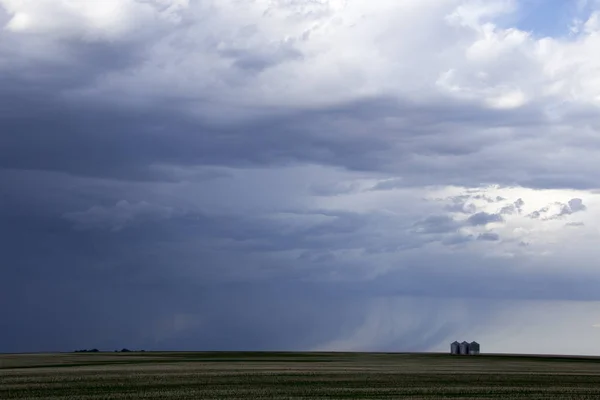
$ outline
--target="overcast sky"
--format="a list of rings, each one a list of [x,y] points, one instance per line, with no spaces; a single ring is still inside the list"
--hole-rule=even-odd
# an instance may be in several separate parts
[[[484,352],[600,354],[600,172],[600,2],[591,0],[0,0],[0,352],[130,348],[192,350],[315,350],[446,351],[452,340],[478,340]]]

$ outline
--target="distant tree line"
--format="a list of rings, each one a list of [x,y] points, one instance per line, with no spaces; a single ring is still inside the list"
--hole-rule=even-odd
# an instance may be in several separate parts
[[[99,350],[95,348],[91,349],[86,349],[76,350],[73,352],[78,353],[93,353],[100,352],[100,350]],[[130,350],[126,348],[124,348],[120,350],[114,350],[114,352],[128,352],[137,351],[135,350]],[[146,351],[142,349],[141,350],[137,350],[138,352],[142,352]]]

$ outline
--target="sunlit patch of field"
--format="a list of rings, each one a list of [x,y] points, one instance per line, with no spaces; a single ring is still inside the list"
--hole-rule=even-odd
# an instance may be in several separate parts
[[[334,399],[349,398],[387,399],[400,398],[425,399],[466,399],[485,398],[508,399],[600,399],[600,360],[592,358],[523,357],[513,356],[479,356],[469,357],[423,354],[323,353],[145,353],[47,354],[25,355],[0,355],[0,399],[155,399],[162,398],[185,399],[247,399],[278,398],[293,399],[326,398]]]

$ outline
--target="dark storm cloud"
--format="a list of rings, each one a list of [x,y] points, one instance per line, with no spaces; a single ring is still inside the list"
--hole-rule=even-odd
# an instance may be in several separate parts
[[[593,189],[597,187],[597,183],[594,183],[591,175],[581,176],[580,177],[575,169],[571,174],[555,174],[541,171],[538,173],[531,173],[536,177],[527,178],[516,181],[520,186],[538,189],[573,189],[580,190]]]
[[[145,221],[157,219],[167,219],[171,217],[173,213],[173,208],[157,206],[146,202],[136,203],[132,204],[125,200],[121,200],[112,208],[108,208],[95,206],[85,211],[72,212],[62,215],[67,219],[73,222],[79,229],[108,228],[112,230],[119,230],[129,223],[137,223],[141,221]]]
[[[594,124],[595,109],[564,105],[561,122],[549,117],[546,100],[535,100],[515,109],[491,109],[485,101],[454,98],[436,89],[419,96],[374,78],[386,79],[385,66],[368,65],[351,53],[354,64],[336,58],[339,45],[308,40],[318,26],[336,25],[312,18],[333,15],[331,10],[312,11],[305,2],[280,2],[253,24],[219,5],[197,2],[170,15],[137,13],[142,5],[159,6],[156,2],[128,2],[115,26],[102,17],[82,26],[84,12],[62,20],[63,12],[52,13],[58,1],[26,9],[39,24],[0,31],[0,239],[3,259],[0,280],[0,351],[68,350],[93,347],[199,350],[310,349],[343,340],[357,340],[357,349],[396,350],[428,350],[460,328],[460,322],[443,314],[447,299],[477,299],[467,306],[469,327],[475,328],[491,317],[492,302],[501,299],[599,300],[596,277],[523,267],[537,264],[518,252],[511,260],[484,256],[471,248],[495,249],[505,244],[495,232],[478,233],[489,224],[520,215],[525,204],[521,199],[501,209],[506,199],[482,194],[455,196],[445,210],[423,206],[424,201],[400,197],[382,205],[379,196],[393,196],[401,189],[434,186],[524,185],[537,188],[596,188],[595,164],[579,154],[600,145],[591,134],[587,141],[556,129],[563,123],[574,129]],[[428,76],[427,88],[455,62],[423,63],[413,50],[419,75]],[[555,218],[586,210],[580,198],[559,205]],[[288,34],[284,28],[302,18],[315,26]],[[412,297],[434,301],[395,308],[397,298]],[[302,8],[275,23],[268,18],[289,6]],[[474,201],[501,208],[499,214],[480,212]],[[389,314],[399,319],[384,332],[376,331]],[[377,42],[408,35],[378,32]],[[9,21],[9,11],[0,0],[0,22]],[[356,339],[356,333],[375,330],[376,336]],[[567,148],[558,163],[554,157],[558,148]],[[291,173],[289,167],[319,167]],[[400,61],[389,60],[397,77]],[[459,56],[456,68],[469,69]],[[407,87],[412,85],[409,65]],[[331,52],[334,58],[316,56]]]
[[[462,226],[459,222],[455,220],[451,217],[446,215],[435,215],[427,217],[423,220],[418,222],[414,225],[417,232],[425,234],[434,234],[454,232],[458,230]]]
[[[504,221],[503,217],[499,214],[492,214],[484,212],[479,212],[472,215],[467,219],[467,223],[473,226],[483,226],[491,223],[502,222]]]
[[[217,93],[198,89],[192,94],[181,87],[160,86],[161,92],[146,91],[155,81],[164,84],[169,72],[159,67],[182,58],[181,74],[190,73],[188,62],[198,53],[226,66],[215,70],[212,79],[223,84],[223,91],[248,87],[264,72],[283,65],[302,66],[309,52],[302,44],[307,41],[305,29],[298,37],[278,34],[272,38],[260,24],[247,21],[227,27],[220,36],[209,29],[220,20],[219,8],[206,8],[201,5],[165,7],[152,3],[144,3],[154,16],[153,25],[144,19],[117,40],[108,40],[111,26],[106,27],[108,36],[93,34],[79,36],[62,32],[26,35],[5,29],[0,53],[8,62],[2,66],[3,112],[0,128],[4,133],[0,150],[0,166],[6,168],[52,170],[85,176],[106,177],[130,180],[178,180],[155,169],[156,164],[182,167],[211,165],[248,167],[310,163],[337,166],[353,170],[385,172],[398,178],[377,184],[376,189],[437,184],[474,186],[484,184],[521,184],[536,187],[592,187],[594,183],[588,166],[575,157],[572,163],[563,163],[561,171],[548,167],[544,157],[523,157],[526,153],[547,154],[557,147],[533,141],[530,145],[539,147],[517,150],[511,143],[535,138],[539,131],[552,128],[553,120],[548,117],[542,100],[536,99],[515,109],[492,109],[480,103],[448,98],[438,94],[419,101],[405,96],[376,95],[348,98],[319,107],[307,105],[268,107],[252,101],[249,106],[235,106],[235,97],[216,100]],[[112,78],[132,76],[143,72],[144,80],[131,79],[131,93],[125,92],[115,99],[102,85],[109,87]],[[282,12],[302,18],[322,18],[334,12],[326,6],[318,12],[304,10],[300,15],[288,5],[280,5],[264,16]],[[560,115],[573,117],[575,122],[592,111],[570,106]],[[559,145],[582,146],[579,142],[553,134],[549,137]],[[210,24],[207,31],[200,28],[195,18]],[[227,113],[226,124],[213,116]],[[259,98],[264,87],[257,86],[253,95]],[[190,84],[194,88],[193,76],[183,76]],[[114,101],[129,98],[129,106]]]
[[[219,215],[194,212],[183,212],[167,208],[154,204],[120,201],[109,207],[94,206],[86,210],[63,214],[62,218],[70,223],[74,230],[110,238],[112,233],[118,233],[124,242],[139,235],[166,243],[185,243],[190,239],[190,248],[205,249],[221,251],[225,254],[238,254],[241,258],[245,252],[272,252],[305,250],[297,259],[302,260],[325,261],[332,258],[331,251],[342,250],[363,249],[368,252],[377,252],[387,247],[396,251],[402,247],[419,247],[428,241],[401,232],[403,221],[391,221],[384,216],[327,210],[303,210],[285,213],[290,217],[295,217],[305,221],[315,220],[313,223],[296,226],[285,219],[261,216],[223,214]],[[379,230],[395,222],[398,231],[395,238],[380,237]],[[364,238],[372,234],[374,238]]]
[[[305,162],[346,165],[359,169],[376,167],[376,160],[371,152],[385,148],[383,141],[364,138],[344,139],[340,137],[322,138],[312,133],[317,128],[308,122],[324,113],[299,112],[285,119],[275,118],[248,125],[221,127],[182,115],[176,111],[161,109],[150,110],[116,109],[103,103],[83,106],[52,98],[40,104],[32,102],[24,104],[7,104],[5,112],[10,115],[0,121],[2,130],[10,133],[3,135],[0,153],[0,166],[6,168],[33,169],[61,171],[76,175],[130,179],[164,180],[170,177],[150,168],[154,165],[194,166],[199,165],[245,166],[276,165]],[[352,111],[357,105],[348,105],[348,113]],[[37,115],[35,119],[25,118],[29,114]]]
[[[70,90],[85,88],[99,76],[126,69],[143,61],[145,47],[138,43],[67,43],[60,47],[67,56],[43,63],[28,62],[21,54],[12,55],[18,60],[24,59],[24,66],[16,64],[3,72],[3,106],[0,128],[4,133],[0,150],[0,167],[60,171],[78,175],[135,180],[161,180],[178,179],[151,168],[157,165],[190,166],[212,165],[246,167],[310,163],[339,166],[354,170],[396,172],[400,169],[411,173],[399,184],[411,186],[426,180],[432,183],[466,183],[475,176],[464,173],[471,166],[455,164],[456,174],[449,173],[448,166],[429,162],[427,157],[436,154],[446,157],[477,153],[489,144],[484,134],[480,140],[464,139],[459,135],[441,136],[436,133],[441,120],[450,130],[455,123],[475,129],[481,126],[503,125],[507,113],[480,108],[472,109],[446,103],[433,103],[426,109],[407,100],[378,97],[349,101],[319,109],[300,108],[275,110],[269,115],[224,125],[208,117],[193,116],[182,111],[188,107],[186,100],[155,97],[147,99],[146,105],[117,105],[100,95],[94,100],[64,95]],[[510,114],[511,123],[526,124],[540,121],[536,114],[516,112]],[[391,129],[381,126],[381,118],[402,118],[402,125]],[[211,99],[200,97],[194,101],[202,107],[211,103]],[[389,188],[390,182],[378,184],[377,189]],[[480,183],[492,177],[479,176]],[[3,52],[9,54],[17,50],[10,48]],[[429,120],[435,114],[437,121]]]
[[[443,296],[494,298],[536,298],[597,299],[594,279],[578,281],[581,277],[522,275],[515,281],[510,270],[469,267],[467,271],[460,269],[468,265],[477,265],[477,256],[432,256],[424,258],[416,253],[407,253],[400,269],[381,278],[337,282],[327,279],[328,271],[309,268],[307,262],[326,263],[336,261],[327,251],[344,248],[345,233],[362,226],[353,222],[328,224],[281,239],[281,229],[260,220],[191,216],[144,221],[116,231],[100,227],[83,231],[74,229],[71,222],[63,218],[3,216],[1,233],[5,247],[4,258],[12,261],[3,268],[2,293],[5,303],[19,308],[19,313],[8,313],[0,333],[0,351],[36,350],[66,350],[83,347],[119,348],[123,346],[153,348],[198,349],[302,349],[314,347],[348,334],[364,322],[370,311],[366,306],[373,299],[383,296]],[[269,255],[272,251],[303,247],[311,250],[312,255],[301,255],[302,268],[292,268],[292,260],[276,260]],[[406,337],[403,342],[371,344],[379,349],[425,349],[431,342],[417,343]],[[441,340],[455,328],[445,327],[434,340]],[[474,285],[463,279],[466,273],[480,284]],[[316,281],[301,281],[313,274],[321,277]],[[419,324],[409,328],[419,332]]]
[[[333,183],[315,185],[311,185],[309,189],[311,194],[318,196],[333,196],[349,194],[357,192],[360,190],[360,186],[355,183],[351,183],[338,182],[331,184]]]
[[[432,234],[442,235],[451,234],[440,239],[442,243],[449,245],[453,245],[467,242],[473,240],[473,236],[463,234],[457,232],[464,227],[474,227],[485,226],[491,223],[504,222],[504,219],[498,214],[491,214],[484,212],[479,212],[469,216],[466,220],[457,220],[449,215],[434,215],[417,222],[413,225],[416,233],[427,235]],[[492,240],[498,236],[494,233],[483,233],[478,236],[478,240]],[[461,206],[460,212],[464,212]]]
[[[297,60],[302,58],[302,53],[296,49],[289,43],[281,43],[265,51],[258,52],[245,49],[237,49],[233,48],[225,49],[219,49],[218,51],[224,58],[232,60],[234,66],[247,72],[252,74],[259,73],[270,67],[274,66],[286,61],[293,60]],[[215,48],[218,48],[218,43],[215,43]]]
[[[358,294],[355,288],[342,285],[301,283],[295,280],[299,272],[265,258],[253,260],[247,252],[290,248],[301,236],[282,241],[278,230],[263,222],[198,216],[145,220],[115,231],[94,222],[88,230],[75,230],[65,218],[4,216],[1,231],[7,251],[3,255],[10,262],[2,271],[4,278],[0,284],[5,303],[18,308],[19,313],[8,313],[2,322],[4,328],[0,334],[0,351],[70,350],[75,348],[98,347],[105,349],[127,347],[218,350],[223,349],[307,349],[333,339],[362,323],[367,311],[363,305],[378,292]],[[313,249],[341,247],[330,235],[340,234],[349,230],[335,223],[310,232],[318,237],[303,243]],[[311,262],[327,262],[333,259],[325,253]],[[272,270],[264,279],[255,275],[268,266]],[[236,283],[218,282],[227,275]],[[233,240],[219,245],[219,237]],[[197,240],[187,241],[192,233]]]
[[[117,71],[121,71],[142,62],[145,47],[149,45],[136,42],[125,42],[113,43],[71,40],[57,43],[49,43],[46,38],[37,36],[25,36],[5,31],[2,34],[3,39],[0,45],[0,57],[5,61],[0,67],[0,84],[2,88],[0,95],[0,127],[3,131],[0,154],[2,158],[10,156],[11,151],[18,149],[21,153],[12,156],[11,160],[18,160],[18,155],[27,158],[29,150],[36,150],[36,146],[29,149],[26,145],[35,146],[36,141],[48,141],[56,134],[58,139],[51,147],[63,145],[75,150],[78,146],[77,135],[82,134],[81,127],[98,120],[99,115],[93,116],[98,110],[93,103],[83,107],[78,101],[66,101],[63,94],[72,90],[77,90],[87,86],[100,77]],[[20,165],[5,161],[1,164],[6,168]],[[112,108],[111,113],[118,114],[118,109]]]
[[[462,245],[475,240],[492,241],[496,241],[500,240],[500,236],[496,233],[492,232],[484,232],[477,235],[467,234],[459,231],[466,227],[484,227],[491,223],[501,223],[505,222],[501,214],[493,214],[485,212],[476,212],[476,207],[472,203],[468,203],[468,199],[477,199],[481,200],[482,196],[461,195],[450,197],[452,204],[446,206],[443,208],[451,213],[469,214],[466,219],[456,219],[451,215],[433,215],[417,222],[413,225],[415,233],[423,235],[437,235],[440,242],[445,245],[449,246]],[[505,200],[486,196],[485,200],[489,203],[494,203]]]
[[[59,216],[51,217],[8,215],[3,216],[3,234],[7,248],[6,257],[14,261],[4,271],[14,278],[26,279],[32,275],[41,281],[46,280],[68,282],[92,280],[100,284],[112,282],[130,283],[143,282],[148,283],[171,282],[175,284],[192,276],[202,279],[220,271],[231,278],[246,280],[256,274],[260,277],[262,268],[268,266],[270,273],[266,276],[295,277],[308,271],[293,268],[292,259],[277,259],[270,256],[282,251],[304,249],[298,259],[325,262],[335,261],[331,251],[362,248],[383,244],[380,239],[371,243],[363,238],[377,231],[373,228],[385,221],[372,216],[330,212],[326,220],[310,227],[291,227],[284,222],[245,216],[221,216],[194,214],[175,215],[170,218],[144,219],[125,225],[119,230],[113,230],[110,225],[98,224],[98,219],[80,221],[90,223],[90,229],[81,230],[69,220]],[[450,232],[453,222],[447,218],[431,217],[426,220],[431,227],[428,232]],[[405,239],[418,248],[429,242],[410,236],[395,238],[399,245]],[[317,271],[320,276],[327,276],[328,270]],[[437,260],[431,265],[437,269]]]
[[[442,243],[449,246],[465,244],[474,240],[474,235],[455,234],[447,237],[442,240]]]
[[[498,241],[500,240],[500,236],[496,233],[491,232],[487,232],[478,235],[477,240],[490,241]]]
[[[198,166],[231,166],[235,167],[276,166],[306,163],[344,167],[353,170],[403,174],[402,178],[379,182],[373,189],[378,190],[424,184],[516,183],[493,167],[473,169],[472,161],[462,158],[458,161],[455,157],[470,154],[475,157],[493,143],[494,138],[482,135],[480,140],[461,140],[460,134],[441,136],[436,133],[440,123],[447,124],[449,130],[455,123],[472,129],[501,123],[506,113],[481,109],[467,111],[448,104],[432,104],[426,111],[411,102],[380,98],[353,101],[316,110],[300,109],[280,110],[279,115],[256,117],[251,120],[224,124],[210,119],[182,112],[188,105],[182,100],[151,99],[146,106],[114,105],[100,98],[95,101],[62,96],[60,91],[80,86],[102,72],[134,62],[140,56],[134,51],[130,57],[120,56],[123,61],[112,61],[111,51],[129,53],[127,47],[115,49],[105,46],[85,48],[84,58],[90,62],[77,67],[78,75],[72,77],[64,72],[54,73],[30,71],[24,77],[17,71],[11,71],[4,81],[2,118],[0,128],[4,133],[0,150],[0,167],[60,171],[75,175],[134,180],[179,180],[155,166],[191,167]],[[394,130],[381,126],[380,119],[399,116],[405,122]],[[513,123],[528,123],[518,120],[518,113],[509,115]],[[435,115],[440,122],[427,122],[426,115]],[[26,78],[46,75],[49,78]],[[199,103],[210,103],[209,98]],[[540,119],[533,115],[526,118]]]
[[[403,179],[399,178],[394,178],[396,179],[390,179],[379,182],[370,189],[373,190],[391,190],[399,188],[405,187],[406,183]]]
[[[12,312],[4,314],[0,336],[0,351],[70,350],[76,348],[98,347],[109,350],[124,347],[195,349],[288,349],[309,347],[336,335],[345,324],[361,322],[344,316],[361,310],[357,300],[312,287],[271,277],[268,282],[239,280],[240,273],[251,277],[266,263],[264,259],[260,267],[245,252],[236,254],[235,244],[220,251],[208,246],[198,246],[197,242],[185,243],[185,239],[193,231],[203,231],[199,239],[223,236],[242,241],[252,239],[262,227],[237,229],[244,225],[243,220],[224,227],[222,219],[210,224],[207,218],[192,224],[181,218],[177,220],[145,221],[115,231],[93,224],[94,229],[76,232],[68,220],[54,217],[3,215],[0,235],[3,239],[5,263],[0,284],[3,305],[11,305]],[[168,321],[180,314],[187,315],[198,325],[171,329]],[[219,283],[218,274],[225,274],[233,271],[239,284]],[[332,311],[328,313],[323,304],[328,304]],[[318,322],[319,329],[312,328]]]

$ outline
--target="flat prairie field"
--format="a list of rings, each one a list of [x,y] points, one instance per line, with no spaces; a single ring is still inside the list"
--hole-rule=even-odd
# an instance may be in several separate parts
[[[101,353],[22,354],[0,355],[0,399],[287,399],[449,399],[600,399],[600,358],[584,357],[480,355],[476,356],[455,356],[440,354],[364,353],[203,352],[155,352]]]

